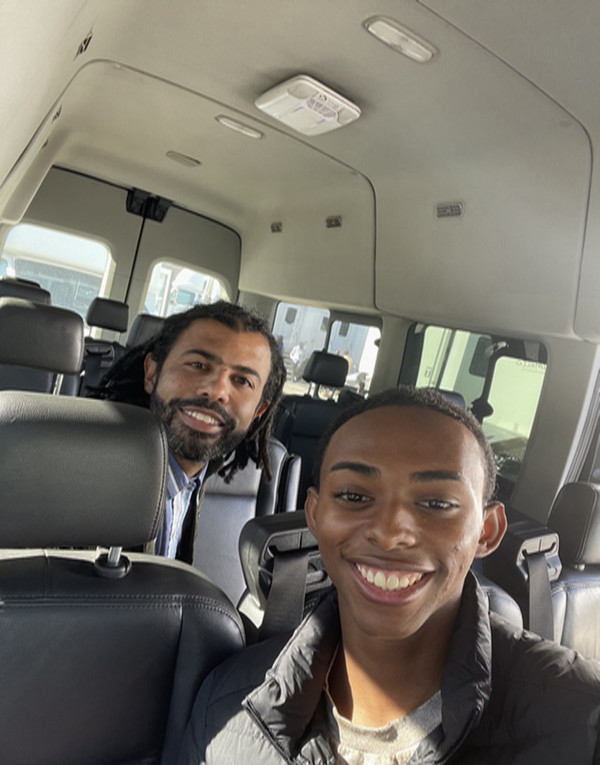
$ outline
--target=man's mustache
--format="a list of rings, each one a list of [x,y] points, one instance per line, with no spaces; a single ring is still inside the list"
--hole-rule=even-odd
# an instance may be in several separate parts
[[[196,407],[213,411],[220,417],[227,429],[232,430],[235,428],[235,420],[223,407],[216,402],[210,401],[205,398],[175,398],[170,401],[168,405],[172,414],[177,408]]]

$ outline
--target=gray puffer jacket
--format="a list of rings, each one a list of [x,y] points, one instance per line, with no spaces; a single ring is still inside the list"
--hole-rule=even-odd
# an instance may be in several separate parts
[[[493,614],[489,616],[484,597],[471,574],[465,584],[461,607],[442,684],[442,727],[422,742],[410,762],[421,765],[436,763],[542,765],[589,765],[600,762],[600,665],[530,633],[519,630]],[[198,697],[178,765],[280,765],[284,763],[335,763],[328,739],[327,717],[323,700],[324,681],[339,638],[339,623],[336,597],[333,593],[322,601],[288,640],[279,637],[254,645],[232,657],[207,678]]]

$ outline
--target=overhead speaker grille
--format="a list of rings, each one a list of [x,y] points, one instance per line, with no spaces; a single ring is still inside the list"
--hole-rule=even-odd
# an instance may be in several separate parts
[[[439,219],[450,218],[458,218],[463,216],[464,212],[464,203],[459,201],[453,202],[438,203],[435,208],[436,217]]]

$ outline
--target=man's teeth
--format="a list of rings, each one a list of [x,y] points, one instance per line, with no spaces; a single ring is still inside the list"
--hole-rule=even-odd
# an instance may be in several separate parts
[[[411,573],[398,575],[396,572],[387,572],[370,568],[359,564],[355,564],[362,577],[375,586],[380,589],[390,591],[396,591],[406,589],[422,579],[424,573]]]
[[[190,416],[195,419],[202,422],[213,425],[220,425],[220,421],[209,415],[193,410],[185,410],[186,415]]]

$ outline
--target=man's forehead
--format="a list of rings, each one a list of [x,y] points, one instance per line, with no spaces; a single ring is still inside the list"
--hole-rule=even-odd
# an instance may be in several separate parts
[[[439,411],[419,406],[404,405],[380,407],[363,412],[344,423],[332,436],[324,454],[323,468],[329,470],[331,465],[341,459],[359,459],[371,464],[378,454],[383,454],[392,458],[421,460],[424,466],[437,466],[443,460],[456,463],[461,460],[476,464],[484,470],[484,459],[481,448],[474,435],[463,423]]]
[[[246,330],[242,323],[231,326],[213,318],[199,318],[194,320],[180,333],[173,346],[193,344],[197,340],[220,342],[227,340],[241,340],[246,346],[262,350],[270,351],[269,341],[261,332]]]

